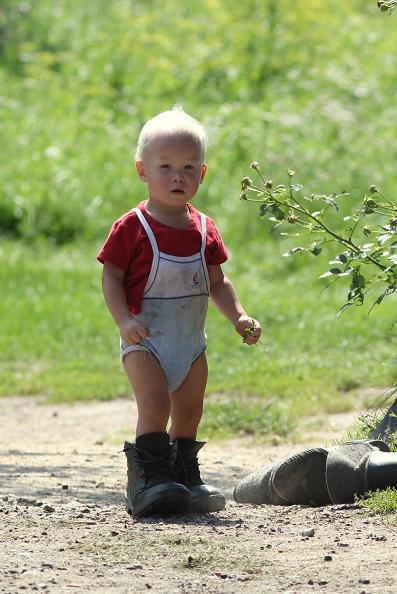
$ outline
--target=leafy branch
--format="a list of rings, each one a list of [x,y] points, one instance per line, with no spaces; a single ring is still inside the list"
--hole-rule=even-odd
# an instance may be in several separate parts
[[[329,263],[331,267],[319,277],[328,279],[330,283],[343,278],[349,278],[347,301],[339,310],[339,314],[353,305],[363,306],[367,293],[372,289],[380,291],[373,302],[371,308],[382,303],[384,299],[397,291],[397,204],[382,194],[376,186],[372,185],[351,215],[337,218],[327,216],[330,210],[339,214],[340,205],[346,202],[349,194],[345,192],[330,194],[315,194],[305,195],[301,184],[293,183],[295,172],[288,169],[288,183],[276,185],[263,177],[258,162],[253,162],[250,168],[257,174],[257,183],[249,177],[242,178],[240,200],[258,203],[260,217],[273,223],[272,231],[280,227],[281,235],[306,238],[311,235],[312,243],[307,242],[302,246],[296,246],[283,255],[286,257],[305,252],[318,257],[326,244],[337,245],[338,252]]]

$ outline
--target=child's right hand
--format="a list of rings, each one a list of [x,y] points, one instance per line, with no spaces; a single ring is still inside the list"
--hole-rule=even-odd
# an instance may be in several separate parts
[[[149,334],[148,330],[135,318],[132,316],[126,321],[119,325],[120,335],[123,340],[129,344],[138,344],[141,340],[143,338],[147,337]]]

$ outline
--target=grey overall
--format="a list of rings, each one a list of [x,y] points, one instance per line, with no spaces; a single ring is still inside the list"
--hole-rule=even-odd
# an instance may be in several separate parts
[[[164,371],[170,392],[176,391],[187,375],[193,362],[202,354],[206,347],[205,322],[207,313],[209,293],[209,279],[205,258],[206,236],[206,217],[201,213],[201,230],[202,240],[200,252],[187,257],[179,257],[160,252],[153,232],[140,209],[133,209],[149,237],[153,253],[152,265],[143,295],[141,313],[134,315],[149,332],[149,336],[141,340],[139,344],[129,344],[121,340],[121,360],[128,353],[135,350],[148,351],[154,355]]]

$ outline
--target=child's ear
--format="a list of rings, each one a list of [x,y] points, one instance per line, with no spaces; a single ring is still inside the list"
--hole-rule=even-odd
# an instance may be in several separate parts
[[[205,162],[202,166],[201,176],[200,179],[200,183],[202,183],[206,174],[207,170],[207,165]]]
[[[135,166],[140,179],[142,180],[140,181],[146,182],[146,174],[145,174],[143,162],[139,160],[138,159],[135,163]]]

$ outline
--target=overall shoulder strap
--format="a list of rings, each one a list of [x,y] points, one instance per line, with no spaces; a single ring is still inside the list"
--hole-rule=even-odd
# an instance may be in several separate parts
[[[152,266],[150,271],[144,291],[144,295],[152,285],[154,281],[158,267],[159,259],[159,250],[158,245],[153,232],[142,212],[137,206],[136,208],[132,209],[137,216],[140,222],[145,230],[151,245],[153,254]]]
[[[137,207],[131,210],[137,215],[137,216],[140,222],[144,228],[147,234],[149,239],[152,246],[153,251],[154,253],[156,248],[158,251],[157,242],[153,232],[149,224],[143,214],[141,210]]]
[[[201,251],[204,255],[205,247],[206,249],[207,237],[207,231],[206,216],[202,213],[200,213],[201,225],[201,232],[202,238]]]
[[[210,283],[209,278],[208,271],[205,258],[205,252],[207,241],[207,228],[206,217],[204,213],[200,213],[201,223],[201,232],[202,238],[201,249],[201,253],[200,251],[201,256],[202,264],[204,271],[208,294],[210,293]]]

